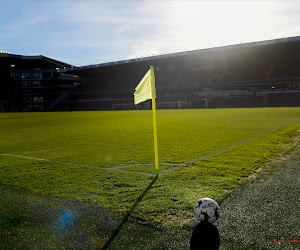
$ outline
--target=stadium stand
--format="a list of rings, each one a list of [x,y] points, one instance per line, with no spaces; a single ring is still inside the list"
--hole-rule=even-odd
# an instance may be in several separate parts
[[[133,91],[151,65],[155,66],[155,73],[158,109],[177,108],[249,107],[272,106],[299,106],[300,76],[300,37],[292,37],[266,41],[190,51],[128,60],[76,67],[43,56],[31,57],[12,55],[9,57],[21,57],[19,68],[10,68],[12,64],[18,64],[11,58],[1,58],[1,79],[5,79],[8,84],[1,84],[2,92],[7,93],[1,96],[1,106],[20,107],[24,108],[39,102],[44,102],[43,109],[63,109],[70,100],[74,103],[74,110],[105,110],[148,109],[152,102],[134,107],[133,102]],[[22,92],[31,89],[40,91],[34,95],[29,95],[30,91]],[[36,73],[42,73],[42,79],[36,79],[40,76]],[[8,101],[11,105],[6,105]],[[78,86],[74,87],[76,82]]]
[[[27,56],[4,53],[0,53],[0,105],[1,111],[42,111],[46,110],[66,108],[72,97],[78,86],[83,80],[77,76],[64,73],[59,73],[56,71],[60,68],[68,68],[73,66],[44,56]]]
[[[134,89],[151,65],[155,66],[155,70],[157,97],[157,108],[190,108],[223,107],[280,106],[295,106],[299,105],[297,97],[288,99],[284,97],[289,95],[286,91],[299,91],[300,75],[299,71],[300,63],[300,53],[295,53],[300,50],[300,37],[294,37],[253,43],[236,45],[156,56],[109,63],[64,69],[59,71],[74,74],[87,79],[86,88],[81,89],[80,95],[84,96],[95,95],[100,98],[111,98],[110,102],[103,103],[103,109],[107,109],[112,102],[111,109],[132,108]],[[119,99],[123,99],[124,104],[120,104]],[[276,90],[277,94],[267,93]],[[97,108],[101,109],[101,103]]]

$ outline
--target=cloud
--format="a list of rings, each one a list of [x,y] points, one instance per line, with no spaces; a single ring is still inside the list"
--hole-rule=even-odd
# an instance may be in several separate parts
[[[233,44],[243,42],[247,42],[270,39],[299,34],[298,25],[300,21],[297,12],[300,6],[300,2],[290,1],[279,2],[267,1],[75,1],[55,1],[45,0],[41,1],[21,0],[16,4],[10,4],[8,9],[3,11],[8,13],[3,21],[2,31],[6,36],[0,39],[5,41],[8,47],[3,49],[13,51],[20,48],[26,53],[33,50],[42,54],[61,55],[60,58],[65,58],[82,65],[86,63],[110,61],[145,56]]]

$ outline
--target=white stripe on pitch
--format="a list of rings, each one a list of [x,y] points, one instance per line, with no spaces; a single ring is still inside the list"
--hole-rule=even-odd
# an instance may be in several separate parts
[[[181,163],[171,168],[162,171],[158,174],[160,175],[171,172],[177,169],[187,165],[194,162],[199,161],[203,159],[216,154],[224,151],[231,148],[247,142],[254,139],[262,136],[280,129],[284,127],[288,126],[292,124],[300,121],[300,119],[283,125],[279,127],[273,129],[258,135],[247,139],[245,140],[232,145],[216,151],[206,155],[183,163]]]
[[[122,166],[112,167],[113,168],[106,167],[102,167],[93,165],[81,164],[68,162],[52,160],[40,158],[31,157],[27,156],[18,155],[2,153],[2,155],[7,156],[22,158],[34,160],[51,162],[52,163],[66,164],[76,166],[83,167],[81,166],[86,167],[97,168],[110,171],[115,171],[131,173],[140,174],[144,175],[153,176],[154,174],[145,173],[143,172],[139,172],[124,170],[119,170]],[[124,166],[122,167],[126,167],[131,165],[126,165],[128,166]]]
[[[55,163],[72,165],[77,166],[82,166],[86,167],[99,168],[105,170],[112,171],[116,171],[129,173],[140,174],[144,175],[153,176],[154,174],[126,170],[121,168],[131,167],[129,166],[146,165],[152,165],[155,163],[139,164],[134,164],[118,166],[110,167],[103,167],[91,165],[67,162],[52,160],[40,158],[36,158],[27,156],[8,154],[2,153],[2,155],[22,158],[35,160],[44,161]],[[208,157],[224,151],[231,148],[247,142],[254,139],[275,131],[292,124],[300,121],[300,119],[283,125],[263,133],[245,140],[229,146],[211,153],[201,157],[187,161],[187,162],[180,163],[171,168],[164,170],[159,173],[159,175],[163,175],[164,174],[169,173],[177,169],[187,165],[194,162],[199,161]],[[172,163],[158,163],[161,164],[168,165],[166,164],[172,165]]]

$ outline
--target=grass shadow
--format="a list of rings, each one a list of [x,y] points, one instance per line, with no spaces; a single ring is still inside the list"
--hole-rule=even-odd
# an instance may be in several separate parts
[[[121,230],[123,226],[128,220],[129,217],[135,208],[138,204],[143,198],[146,194],[151,188],[158,178],[158,175],[156,175],[156,176],[144,191],[137,199],[134,204],[133,204],[131,208],[126,214],[121,222],[113,233],[112,235],[107,242],[101,249],[103,250],[108,249],[108,248],[114,240],[117,237]]]

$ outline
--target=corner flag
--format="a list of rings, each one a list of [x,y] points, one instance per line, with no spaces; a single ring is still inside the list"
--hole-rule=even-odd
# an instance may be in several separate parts
[[[150,68],[138,85],[135,89],[134,96],[134,101],[135,105],[136,105],[149,99],[152,99],[152,104],[153,122],[154,142],[155,163],[156,175],[158,177],[159,170],[158,165],[158,155],[157,138],[156,117],[156,105],[155,101],[156,95],[155,85],[154,68],[153,66],[150,66]]]
[[[147,73],[145,75],[142,79],[138,85],[135,89],[134,97],[134,101],[135,105],[136,105],[149,99],[155,98],[156,96],[155,86],[154,79],[154,70],[152,66],[151,66]]]

